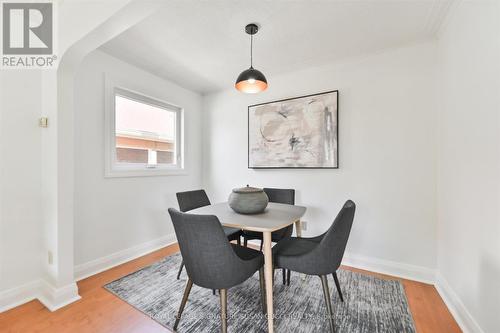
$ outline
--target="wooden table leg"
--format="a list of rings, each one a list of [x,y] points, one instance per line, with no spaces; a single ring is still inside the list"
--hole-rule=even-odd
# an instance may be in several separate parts
[[[273,321],[274,317],[273,316],[273,274],[272,251],[272,241],[271,232],[263,232],[263,245],[265,264],[264,262],[265,276],[266,302],[267,306],[268,326],[268,332],[270,333],[274,332]]]
[[[300,219],[296,221],[295,220],[296,236],[298,237],[302,237],[302,228],[301,221]]]

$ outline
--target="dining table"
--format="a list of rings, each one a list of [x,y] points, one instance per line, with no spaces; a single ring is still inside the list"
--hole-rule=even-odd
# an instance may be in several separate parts
[[[232,210],[227,202],[222,202],[194,209],[188,212],[191,214],[210,215],[217,216],[222,225],[248,231],[263,232],[263,238],[264,266],[264,271],[266,291],[266,301],[268,328],[268,332],[274,332],[273,295],[273,266],[272,243],[272,232],[279,230],[295,223],[295,227],[297,237],[301,237],[301,219],[306,211],[306,207],[301,206],[276,203],[270,202],[266,208],[262,213],[254,214],[239,214]]]

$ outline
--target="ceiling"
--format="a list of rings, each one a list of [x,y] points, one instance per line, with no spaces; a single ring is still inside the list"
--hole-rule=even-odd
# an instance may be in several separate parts
[[[161,10],[102,46],[101,50],[124,61],[197,92],[206,93],[231,87],[240,72],[249,67],[249,36],[245,34],[244,27],[247,23],[256,22],[262,27],[254,39],[254,66],[268,76],[339,61],[344,59],[430,38],[436,35],[453,0],[400,0],[384,1],[380,0],[328,1],[256,1],[220,0],[216,1],[171,1]]]

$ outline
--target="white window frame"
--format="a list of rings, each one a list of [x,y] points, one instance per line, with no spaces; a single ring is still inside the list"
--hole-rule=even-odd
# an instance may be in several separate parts
[[[153,176],[182,175],[186,175],[184,160],[184,110],[180,107],[151,96],[127,88],[122,84],[117,84],[116,81],[106,77],[105,92],[105,147],[104,151],[105,155],[105,177],[130,177]],[[176,131],[175,156],[177,163],[174,165],[161,164],[157,165],[150,165],[147,163],[123,163],[117,161],[116,150],[115,106],[115,96],[117,95],[142,103],[168,110],[172,112],[176,112]]]

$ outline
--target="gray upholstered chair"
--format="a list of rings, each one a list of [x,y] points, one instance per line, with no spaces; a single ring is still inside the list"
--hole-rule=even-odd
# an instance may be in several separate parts
[[[176,330],[193,284],[206,288],[219,290],[221,305],[221,322],[222,332],[227,332],[227,290],[243,282],[252,276],[255,272],[259,270],[262,310],[265,311],[263,266],[264,260],[262,253],[256,250],[229,243],[227,238],[217,217],[210,215],[204,215],[186,214],[170,208],[169,213],[171,217],[188,276],[188,280],[184,294],[174,326],[174,330]]]
[[[349,236],[353,221],[355,212],[355,203],[349,199],[344,205],[331,226],[324,234],[313,238],[290,238],[284,239],[273,247],[274,266],[280,268],[284,268],[310,275],[317,275],[321,278],[323,290],[331,331],[334,332],[334,326],[331,302],[328,284],[327,275],[332,274],[334,278],[339,291],[340,287],[338,283],[336,272],[341,263]]]
[[[181,212],[186,212],[200,207],[207,206],[211,204],[209,199],[205,191],[201,189],[202,190],[196,190],[176,193],[179,208]],[[223,227],[224,232],[229,240],[229,241],[236,240],[240,246],[241,245],[240,240],[241,230],[236,228]],[[183,268],[184,264],[182,261],[178,272],[177,279],[179,279]]]
[[[270,202],[280,203],[294,205],[295,203],[295,190],[293,189],[263,188],[264,192],[266,193],[268,197]],[[293,230],[293,225],[283,228],[272,233],[272,241],[277,243],[282,239],[287,238],[292,236]],[[259,232],[249,231],[243,231],[242,235],[244,239],[244,246],[247,247],[248,240],[256,239],[260,240],[260,249],[262,252],[263,238],[263,234]],[[283,280],[283,284],[290,284],[290,279],[291,271],[283,269],[282,272]]]

